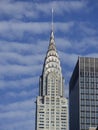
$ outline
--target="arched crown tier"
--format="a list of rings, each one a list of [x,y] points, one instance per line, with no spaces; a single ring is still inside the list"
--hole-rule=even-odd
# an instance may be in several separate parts
[[[50,41],[48,49],[44,63],[43,70],[43,72],[44,74],[47,69],[51,70],[50,69],[52,70],[53,68],[56,69],[57,69],[61,72],[60,62],[58,54],[56,49],[54,37],[53,31],[52,30],[50,37]]]
[[[52,77],[53,77],[55,78],[56,76],[55,82],[56,80],[54,87],[61,93],[57,93],[58,96],[63,96],[63,81],[61,69],[59,57],[57,52],[55,43],[53,31],[52,30],[50,37],[50,41],[47,53],[46,52],[46,56],[44,62],[43,70],[42,75],[40,81],[40,95],[44,96],[45,95],[49,94],[50,90],[48,89],[51,88],[52,90],[51,86],[48,85],[51,84],[47,81],[51,79],[52,80],[51,76]],[[58,79],[56,75],[60,76],[59,77]],[[55,85],[58,83],[58,86]]]

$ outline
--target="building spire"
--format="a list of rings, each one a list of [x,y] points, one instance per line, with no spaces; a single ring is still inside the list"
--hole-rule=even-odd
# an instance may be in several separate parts
[[[53,33],[54,29],[53,24],[53,12],[54,12],[52,7],[52,19],[51,23],[52,21],[51,26],[51,39],[54,39],[54,34]]]
[[[53,30],[53,7],[52,9],[52,32]]]

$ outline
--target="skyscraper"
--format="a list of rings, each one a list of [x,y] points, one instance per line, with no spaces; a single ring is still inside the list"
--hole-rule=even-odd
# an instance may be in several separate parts
[[[92,127],[88,129],[91,130],[98,130],[98,126],[97,128],[93,127]]]
[[[98,123],[98,58],[80,57],[79,57],[76,65],[71,78],[69,86],[69,110],[70,130],[89,130],[89,128],[93,127],[97,127]]]
[[[50,37],[50,41],[47,53],[45,58],[43,67],[42,74],[40,77],[39,90],[39,96],[37,97],[36,104],[36,130],[68,130],[68,103],[66,98],[64,98],[64,78],[63,78],[61,69],[59,57],[56,49],[54,37],[53,29],[52,29]]]

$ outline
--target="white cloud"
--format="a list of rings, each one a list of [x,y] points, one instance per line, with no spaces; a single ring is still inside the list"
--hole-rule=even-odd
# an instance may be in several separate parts
[[[49,39],[47,40],[38,39],[32,42],[33,43],[29,43],[27,42],[28,43],[15,42],[1,41],[0,42],[0,52],[2,56],[2,53],[10,53],[7,55],[11,55],[12,54],[17,56],[15,57],[19,57],[19,56],[21,57],[25,55],[29,57],[28,58],[31,56],[34,57],[34,55],[39,56],[37,57],[41,59],[43,56],[43,52],[45,56],[45,53],[48,47],[49,41]],[[38,54],[40,53],[41,55]]]
[[[10,22],[6,21],[8,22],[3,21],[1,22],[0,23],[0,33],[3,33],[5,31],[11,31],[15,33],[16,31],[16,34],[21,32],[22,33],[25,31],[29,31],[35,34],[37,34],[44,33],[48,31],[49,33],[51,23],[47,22],[20,22],[8,21]],[[54,25],[56,27],[54,27],[58,32],[59,30],[63,32],[63,31],[67,32],[65,31],[69,31],[69,30],[74,24],[74,22],[65,22],[67,23],[61,22],[58,22],[54,23]]]
[[[11,40],[19,38],[18,39],[24,38],[22,37],[26,34],[25,33],[29,32],[28,33],[33,35],[34,34],[39,34],[47,32],[49,29],[49,24],[47,23],[35,23],[31,22],[33,23],[29,22],[28,23],[26,22],[14,22],[11,21],[7,22],[0,22],[0,35],[1,37],[11,39]]]
[[[6,66],[0,66],[0,70],[1,74],[5,74],[14,75],[19,75],[17,74],[21,75],[22,74],[26,75],[31,74],[32,76],[37,74],[40,70],[42,67],[42,65],[38,65],[32,66],[34,65],[30,66],[26,66],[14,65],[8,65]]]
[[[51,26],[50,28],[50,25],[52,25],[48,22],[17,22],[11,21],[7,22],[4,21],[0,22],[0,36],[4,38],[7,38],[12,40],[15,39],[19,39],[19,40],[24,37],[25,37],[25,33],[29,33],[29,35],[33,35],[32,36],[36,34],[44,34],[48,33],[49,34]],[[65,22],[67,23],[59,22],[61,23],[57,22],[59,23],[54,23],[54,27],[56,32],[60,31],[61,32],[69,32],[73,26],[74,24],[74,22]]]
[[[32,75],[32,78],[25,78],[20,80],[16,79],[18,80],[10,80],[8,81],[4,80],[0,80],[0,89],[6,89],[10,88],[17,89],[23,89],[24,87],[24,89],[31,86],[32,85],[37,85],[39,81],[39,77],[33,77]]]
[[[54,28],[56,31],[57,32],[61,31],[62,32],[68,32],[72,30],[70,29],[74,26],[74,22],[72,21],[68,21],[70,22],[64,22],[66,23],[60,22],[58,22],[54,23]]]
[[[29,111],[22,111],[18,110],[14,112],[13,111],[2,113],[0,114],[0,118],[5,119],[5,118],[8,119],[13,119],[14,118],[16,122],[17,118],[19,120],[17,121],[25,119],[27,120],[27,118],[33,118],[31,116],[31,112],[34,110],[27,112]]]
[[[61,14],[62,13],[65,11],[69,12],[72,11],[76,11],[82,9],[86,6],[86,2],[80,1],[52,1],[54,2],[50,2],[46,3],[48,2],[44,3],[36,4],[36,6],[37,10],[38,10],[45,13],[49,13],[52,8],[54,9],[55,13]]]
[[[18,102],[6,105],[0,105],[0,111],[1,109],[2,113],[0,113],[0,130],[1,128],[5,130],[8,129],[13,130],[15,127],[15,129],[18,128],[20,129],[20,127],[29,128],[34,126],[34,121],[35,117],[34,119],[35,113],[35,98],[33,99],[27,100],[20,102]]]
[[[4,124],[0,126],[0,129],[6,130],[10,130],[8,129],[13,130],[22,130],[20,129],[26,130],[30,130],[28,129],[35,130],[33,129],[35,125],[35,124],[33,119],[28,119],[30,120],[22,121],[17,122],[17,121],[14,123],[6,123],[6,125]],[[4,122],[5,122],[5,121],[4,120]]]
[[[17,69],[19,64],[20,65],[22,65],[23,67],[27,67],[27,64],[29,66],[33,65],[31,66],[35,65],[33,66],[38,65],[40,65],[41,61],[42,63],[43,55],[38,54],[26,55],[22,55],[17,53],[11,52],[1,52],[0,55],[0,63],[3,64],[3,62],[5,66],[6,65],[10,64],[8,65],[12,64],[13,66],[16,65],[18,65],[14,67],[16,68],[14,69]]]
[[[18,88],[14,88],[14,90],[14,91],[9,91],[7,93],[6,92],[4,96],[7,97],[18,99],[16,98],[20,99],[19,98],[21,99],[25,97],[25,98],[32,97],[36,97],[38,94],[38,86],[33,88],[32,86],[32,89],[28,90],[27,91],[27,87],[25,88],[23,88],[23,90],[19,92],[16,92],[15,90],[18,89],[18,90],[20,89],[18,87],[19,87],[22,88],[20,86],[16,87]],[[34,85],[36,85],[35,83]],[[37,80],[38,82],[38,79]],[[28,84],[29,86],[29,83]],[[23,85],[23,87],[24,87],[24,86]],[[26,90],[25,91],[25,89],[26,89]]]
[[[78,57],[78,54],[72,53],[74,54],[69,54],[59,51],[61,61],[68,66],[72,67],[76,62]]]
[[[57,1],[49,2],[42,2],[42,3],[40,2],[36,3],[38,2],[28,1],[29,2],[25,1],[20,1],[4,0],[5,1],[2,0],[0,3],[0,14],[3,15],[9,15],[9,19],[11,16],[11,18],[16,19],[21,19],[25,17],[30,18],[30,17],[34,18],[39,17],[37,16],[41,14],[39,13],[49,14],[52,7],[54,8],[55,12],[55,13],[59,14],[64,12],[62,11],[67,11],[67,12],[80,10],[81,9],[85,8],[86,4],[86,2],[82,1],[61,1],[55,2]]]
[[[35,98],[33,98],[29,100],[19,101],[21,102],[16,102],[4,105],[0,105],[0,110],[4,111],[2,112],[6,112],[13,111],[14,112],[18,110],[23,111],[29,111],[33,109],[34,107],[35,109]]]
[[[97,48],[98,42],[98,38],[95,36],[89,36],[91,37],[87,37],[80,39],[82,40],[75,40],[75,42],[71,44],[75,45],[71,47],[74,48],[72,49],[79,53],[84,53],[85,54],[86,53],[87,55],[87,51],[89,54],[89,51],[92,51],[93,54],[95,51],[96,48],[97,50],[98,46]],[[93,48],[93,49],[92,50],[92,48]],[[96,50],[96,52],[97,52],[97,51]]]
[[[92,54],[88,54],[85,56],[90,57],[98,58],[98,53],[90,53]]]
[[[31,4],[28,3],[30,2],[22,2],[16,1],[12,1],[8,0],[10,1],[6,0],[8,1],[4,0],[6,1],[1,1],[0,4],[0,15],[3,16],[1,15],[6,15],[10,18],[15,19],[22,19],[24,16],[29,18],[30,17],[34,17],[34,19],[37,15],[38,14],[34,11],[33,7],[33,3]],[[33,8],[33,12],[32,10]]]
[[[98,34],[98,32],[97,27],[96,29],[94,24],[90,24],[89,22],[81,22],[79,23],[78,24],[78,25],[82,33],[84,33],[86,37],[89,36],[96,36],[94,35]]]
[[[56,41],[54,42],[56,42],[57,50],[64,50],[64,51],[72,46],[71,45],[71,44],[69,40],[65,38],[55,38]]]

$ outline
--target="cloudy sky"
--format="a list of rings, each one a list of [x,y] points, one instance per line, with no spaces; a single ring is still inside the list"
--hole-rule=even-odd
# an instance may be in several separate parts
[[[63,76],[65,77],[65,96],[68,96],[68,84],[73,70],[77,60],[78,56],[89,56],[98,57],[98,1],[96,0],[55,0],[57,1],[49,0],[0,0],[0,130],[34,130],[35,124],[35,101],[38,94],[39,81],[39,77],[42,73],[42,69],[45,56],[49,43],[50,34],[51,28],[51,8],[54,8],[54,32],[56,45],[59,55],[61,62]]]

